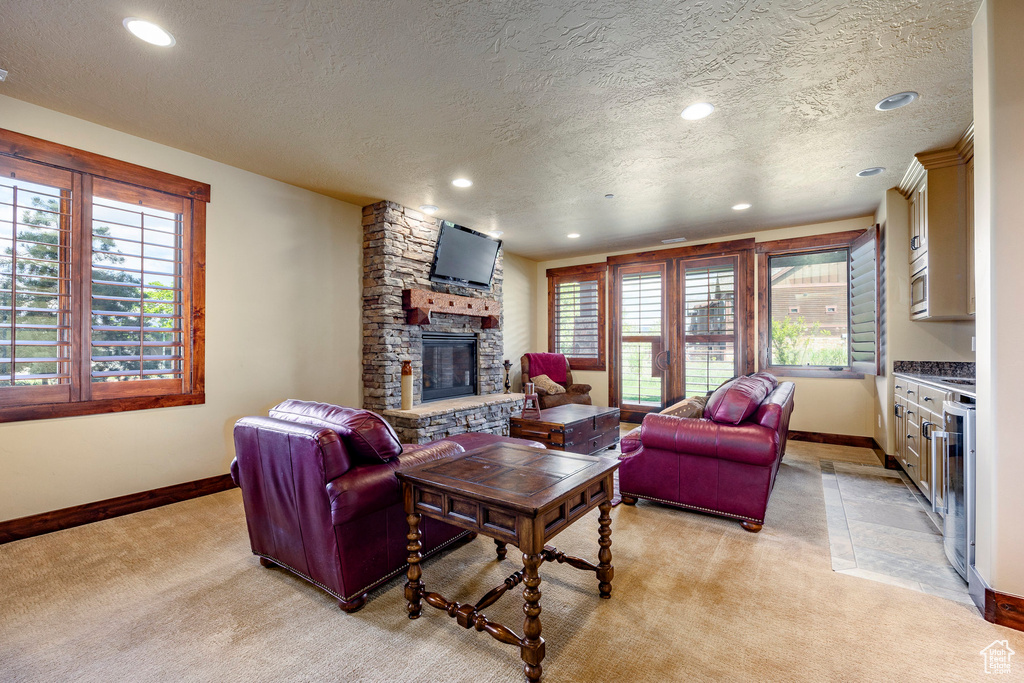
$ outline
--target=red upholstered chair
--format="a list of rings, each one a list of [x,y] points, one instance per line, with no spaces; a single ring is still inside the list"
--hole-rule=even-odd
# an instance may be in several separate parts
[[[702,418],[696,419],[648,413],[640,427],[621,439],[620,487],[623,503],[632,504],[642,498],[673,506],[725,516],[738,520],[747,531],[756,532],[762,528],[767,505],[785,449],[790,418],[794,404],[794,383],[779,383],[767,372],[726,382],[709,399]]]
[[[536,392],[539,398],[541,410],[567,404],[593,405],[589,392],[593,388],[588,384],[574,384],[568,361],[563,354],[540,353],[523,355],[521,359],[522,380],[523,384],[531,381],[531,376],[547,375],[552,380],[566,389],[565,393],[551,394],[536,386]],[[539,369],[535,368],[531,373],[531,356]],[[539,367],[540,362],[545,365]]]

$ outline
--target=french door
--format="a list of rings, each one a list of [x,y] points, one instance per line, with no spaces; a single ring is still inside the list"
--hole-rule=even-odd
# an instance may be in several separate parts
[[[753,252],[749,249],[712,253],[698,247],[690,250],[672,250],[670,258],[613,264],[612,273],[614,291],[613,314],[612,367],[609,374],[611,403],[619,406],[625,421],[640,421],[645,413],[657,411],[687,396],[703,395],[731,377],[753,371]]]

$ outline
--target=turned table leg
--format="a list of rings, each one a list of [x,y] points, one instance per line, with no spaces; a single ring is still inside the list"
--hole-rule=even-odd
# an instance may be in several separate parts
[[[611,537],[611,519],[610,515],[611,503],[607,500],[599,505],[599,543],[600,549],[598,555],[599,562],[596,574],[599,581],[599,587],[600,597],[604,599],[610,598],[612,588],[611,584],[614,574],[614,568],[611,563],[612,555],[610,548],[612,544]]]
[[[541,631],[540,613],[541,609],[539,602],[542,593],[538,588],[541,582],[538,571],[543,559],[542,554],[527,554],[523,553],[524,573],[524,585],[523,595],[525,603],[523,609],[525,616],[523,629],[524,635],[521,642],[521,657],[524,662],[524,671],[527,681],[534,683],[540,681],[542,670],[541,663],[545,654],[544,640],[540,637]]]
[[[407,573],[408,580],[405,586],[405,596],[407,600],[407,610],[409,619],[415,619],[419,617],[421,610],[421,599],[423,591],[423,584],[420,580],[422,573],[420,565],[422,554],[421,534],[419,528],[421,515],[416,513],[407,514],[409,528],[407,549],[409,553],[408,559],[409,567]]]
[[[507,554],[507,543],[495,539],[494,542],[496,546],[496,551],[498,561],[505,559]]]

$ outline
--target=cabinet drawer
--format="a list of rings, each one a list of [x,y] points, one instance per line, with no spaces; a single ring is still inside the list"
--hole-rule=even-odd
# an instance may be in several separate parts
[[[536,424],[534,423],[522,424],[513,419],[511,424],[510,433],[512,437],[542,442],[547,445],[562,445],[565,441],[565,435],[561,426],[554,428]]]
[[[936,413],[941,413],[943,403],[948,394],[944,390],[924,385],[919,385],[916,401],[921,408],[925,408]]]
[[[894,392],[897,397],[900,397],[906,400],[916,400],[918,385],[904,378],[898,377],[895,379]]]

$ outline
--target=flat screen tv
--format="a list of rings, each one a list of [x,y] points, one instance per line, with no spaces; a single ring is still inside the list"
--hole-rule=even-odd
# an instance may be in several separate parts
[[[465,227],[457,225],[449,221],[441,221],[436,250],[430,274],[430,281],[484,290],[490,289],[496,258],[502,242]]]

